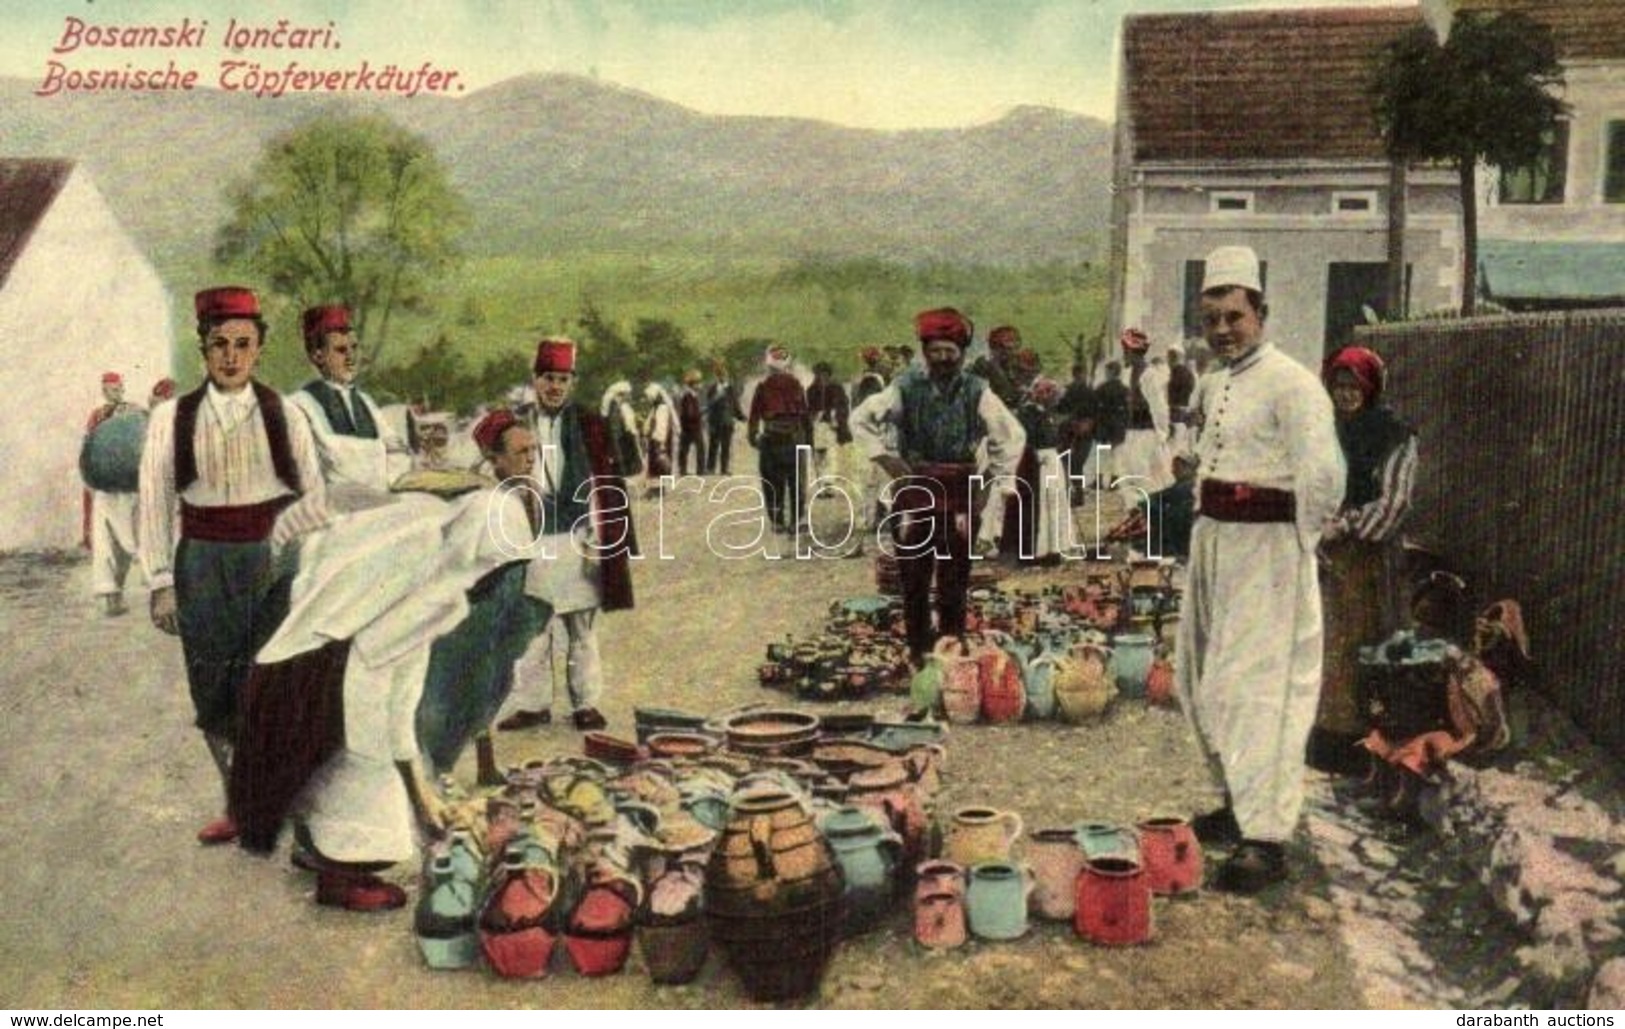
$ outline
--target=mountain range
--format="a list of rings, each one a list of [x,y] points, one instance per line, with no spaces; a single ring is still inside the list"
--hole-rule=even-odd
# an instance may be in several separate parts
[[[124,224],[151,250],[161,270],[200,261],[226,213],[226,183],[250,170],[268,139],[306,119],[329,113],[380,112],[429,140],[474,214],[468,249],[475,254],[552,256],[669,253],[748,258],[864,258],[965,261],[1007,266],[1095,259],[1104,246],[1109,204],[1111,129],[1101,121],[1051,108],[1019,107],[994,122],[962,128],[889,131],[854,128],[806,119],[707,115],[637,91],[579,76],[541,73],[510,79],[460,97],[373,98],[342,95],[262,98],[223,92],[91,93],[36,97],[32,81],[0,78],[0,157],[65,156],[85,166]]]

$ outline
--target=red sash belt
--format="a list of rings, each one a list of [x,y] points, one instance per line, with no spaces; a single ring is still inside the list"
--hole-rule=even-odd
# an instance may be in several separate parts
[[[181,533],[184,538],[210,542],[237,543],[259,542],[269,537],[277,515],[294,500],[294,496],[283,496],[254,505],[196,507],[183,502],[181,506]]]
[[[1199,501],[1200,515],[1219,521],[1245,523],[1293,523],[1296,511],[1295,495],[1289,491],[1205,479],[1201,485]]]

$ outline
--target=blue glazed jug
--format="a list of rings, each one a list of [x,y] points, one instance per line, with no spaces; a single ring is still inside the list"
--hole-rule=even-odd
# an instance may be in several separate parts
[[[1147,678],[1154,655],[1154,638],[1148,634],[1131,633],[1115,636],[1113,667],[1119,692],[1125,697],[1141,699],[1146,695]]]
[[[855,935],[870,929],[883,919],[890,910],[895,891],[896,873],[902,858],[903,841],[897,833],[882,825],[863,808],[845,806],[832,811],[821,820],[820,826],[843,874],[846,911],[846,935]]]
[[[970,868],[966,904],[971,933],[978,938],[992,940],[1009,940],[1019,938],[1027,932],[1029,898],[1035,882],[1032,872],[1026,866],[1005,862],[977,864]]]

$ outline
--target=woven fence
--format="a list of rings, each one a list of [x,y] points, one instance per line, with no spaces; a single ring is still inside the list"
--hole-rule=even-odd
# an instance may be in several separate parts
[[[1408,533],[1464,574],[1480,607],[1499,598],[1515,598],[1524,610],[1542,691],[1598,743],[1625,759],[1625,309],[1373,326],[1357,329],[1356,342],[1380,353],[1389,363],[1388,403],[1418,430],[1422,466]]]

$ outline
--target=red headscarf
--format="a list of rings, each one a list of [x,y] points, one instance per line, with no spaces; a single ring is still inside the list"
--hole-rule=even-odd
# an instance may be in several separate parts
[[[936,340],[944,340],[952,342],[963,348],[969,345],[973,332],[973,326],[970,320],[954,308],[940,308],[921,312],[914,318],[917,339],[923,344]]]
[[[1385,384],[1385,364],[1376,353],[1363,347],[1349,346],[1338,351],[1326,360],[1322,374],[1323,382],[1329,389],[1336,372],[1346,370],[1353,375],[1361,391],[1367,406],[1373,405],[1381,395]]]

